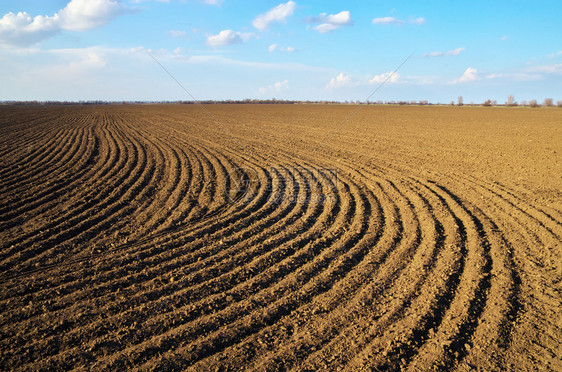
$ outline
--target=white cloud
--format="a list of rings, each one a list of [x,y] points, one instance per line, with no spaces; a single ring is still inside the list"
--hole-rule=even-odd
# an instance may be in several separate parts
[[[36,43],[57,33],[60,31],[60,18],[56,13],[53,17],[41,16],[31,17],[27,12],[20,12],[16,14],[10,12],[4,15],[0,20],[0,42],[5,44],[20,45],[28,45]]]
[[[295,48],[290,46],[286,47],[281,46],[281,47],[277,44],[272,44],[268,47],[268,51],[271,53],[275,51],[276,50],[278,50],[282,52],[286,52],[291,53],[296,51],[296,49]]]
[[[372,79],[369,80],[369,84],[378,84],[386,82],[395,83],[400,79],[400,75],[397,73],[388,72],[379,75],[375,75]]]
[[[259,15],[254,19],[252,23],[254,27],[261,31],[266,30],[272,22],[284,22],[287,18],[293,14],[296,7],[296,3],[291,0],[286,3],[283,3],[270,10],[264,14]]]
[[[461,52],[465,50],[464,46],[459,48],[445,52],[439,51],[427,53],[420,55],[423,57],[430,57],[449,56],[456,56],[460,54]]]
[[[218,35],[212,35],[208,36],[206,41],[207,45],[213,47],[226,46],[241,43],[249,39],[253,34],[251,33],[245,33],[235,32],[232,30],[228,29],[220,31]]]
[[[268,92],[280,92],[283,90],[288,89],[289,85],[288,80],[284,80],[284,81],[277,82],[273,84],[266,87],[261,87],[259,88],[259,92],[260,94],[264,94]]]
[[[470,67],[465,70],[465,71],[462,76],[456,79],[451,82],[452,84],[463,83],[474,81],[478,79],[478,72],[475,68]]]
[[[508,39],[508,36],[503,36],[499,39],[503,41],[504,41]]]
[[[64,9],[58,13],[62,22],[62,28],[66,30],[78,31],[82,31],[102,26],[108,23],[114,18],[119,15],[126,13],[131,10],[124,5],[114,0],[71,0]]]
[[[167,32],[174,37],[181,37],[186,35],[186,33],[185,31],[175,30],[171,30]]]
[[[351,76],[343,73],[342,71],[339,75],[331,79],[329,83],[326,85],[326,89],[330,90],[333,89],[344,87],[348,87],[357,86],[358,84],[352,80]]]
[[[313,29],[321,33],[329,32],[337,29],[343,26],[352,25],[353,21],[351,17],[351,13],[348,11],[342,11],[336,14],[327,15],[325,12],[316,17],[310,17],[307,22],[314,23],[321,23],[317,26]]]
[[[388,17],[384,17],[374,18],[372,21],[373,24],[378,24],[382,25],[393,24],[402,25],[408,22],[398,19],[394,17],[386,16]],[[426,22],[425,18],[421,17],[419,17],[414,19],[410,19],[408,23],[412,24],[421,25],[425,24]]]
[[[346,87],[352,87],[365,86],[384,83],[396,83],[400,80],[402,80],[400,75],[397,73],[388,72],[373,76],[372,78],[366,77],[357,79],[349,75],[342,72],[340,74],[330,80],[330,82],[326,85],[326,89],[329,90]],[[420,85],[428,83],[427,80],[423,80],[413,77],[415,78],[407,78],[407,82]]]
[[[333,31],[341,27],[333,24],[325,23],[314,27],[314,30],[318,31],[320,33],[325,33]]]
[[[374,18],[372,21],[373,24],[403,24],[404,22],[393,17],[381,17],[379,18]]]
[[[110,22],[113,18],[133,10],[115,0],[71,0],[65,7],[52,16],[46,16],[40,15],[33,17],[26,12],[10,13],[5,14],[0,20],[0,43],[12,45],[28,45],[33,44],[50,37],[63,30],[78,31],[83,31],[102,26]]]

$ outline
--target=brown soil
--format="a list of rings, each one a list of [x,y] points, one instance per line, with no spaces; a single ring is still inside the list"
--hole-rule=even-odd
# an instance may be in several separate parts
[[[280,105],[208,105],[212,118],[200,107],[191,105],[127,106],[0,107],[0,370],[108,369],[271,370],[562,370],[562,113],[561,109]]]

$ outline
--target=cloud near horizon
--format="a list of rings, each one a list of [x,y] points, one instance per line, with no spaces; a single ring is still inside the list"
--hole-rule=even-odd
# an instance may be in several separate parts
[[[273,84],[266,87],[261,87],[259,88],[259,92],[260,94],[264,94],[270,92],[281,92],[281,91],[289,88],[289,83],[287,79],[285,79],[285,80],[277,82]]]
[[[106,25],[112,20],[118,16],[127,13],[133,12],[133,9],[123,4],[113,0],[71,0],[67,5],[52,16],[38,15],[34,17],[24,11],[16,14],[11,12],[4,15],[0,20],[0,43],[17,46],[28,46],[39,42],[57,34],[63,30],[74,31],[83,31]]]
[[[470,82],[474,81],[478,79],[478,72],[475,68],[469,67],[465,70],[465,71],[462,76],[452,81],[451,84],[464,83]]]
[[[350,87],[354,87],[370,85],[386,83],[397,83],[400,79],[400,74],[391,72],[388,72],[373,76],[372,78],[364,79],[354,79],[351,75],[340,72],[336,77],[332,78],[326,86],[326,90],[331,90],[339,88]]]

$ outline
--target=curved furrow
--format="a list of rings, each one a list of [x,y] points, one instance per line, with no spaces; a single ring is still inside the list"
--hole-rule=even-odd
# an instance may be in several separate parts
[[[101,193],[104,197],[102,202],[95,203],[95,200],[90,201],[88,207],[80,214],[64,220],[60,218],[55,222],[50,224],[54,227],[43,230],[38,234],[34,234],[32,239],[19,238],[16,242],[31,245],[36,242],[37,247],[20,252],[18,256],[18,266],[24,266],[28,259],[38,260],[38,254],[42,256],[48,253],[53,254],[57,252],[55,248],[69,252],[66,246],[78,244],[88,240],[94,234],[100,231],[100,223],[108,226],[107,216],[121,209],[129,207],[125,205],[127,200],[132,200],[127,196],[137,194],[150,176],[153,169],[153,163],[149,168],[145,150],[135,141],[131,139],[128,148],[130,155],[126,158],[131,159],[123,170],[119,186],[113,190],[105,190]],[[64,246],[56,246],[59,242],[64,242]]]
[[[59,165],[56,170],[51,169],[52,173],[45,188],[39,191],[37,190],[31,195],[27,197],[18,196],[18,201],[11,202],[7,213],[3,213],[3,220],[10,220],[10,226],[21,223],[25,213],[33,212],[33,216],[38,216],[58,206],[60,202],[60,198],[66,194],[75,181],[83,177],[95,160],[98,154],[96,149],[98,145],[98,138],[90,131],[81,137],[80,145],[76,152],[69,154],[68,159],[61,160],[62,165]]]
[[[242,208],[239,210],[243,210],[243,214],[236,214],[232,216],[228,216],[228,220],[216,222],[210,225],[204,221],[195,225],[199,230],[197,235],[189,235],[185,236],[186,231],[182,229],[177,231],[175,236],[167,237],[163,240],[156,241],[156,243],[164,243],[172,241],[176,246],[188,242],[192,241],[205,236],[210,232],[223,227],[228,226],[239,219],[243,217],[247,220],[250,215],[262,205],[264,195],[262,192],[262,196],[258,200],[257,204],[249,203],[255,196],[249,195],[250,199],[246,200],[244,204],[250,207],[249,211]],[[126,244],[122,247],[117,248],[112,251],[117,251],[132,248],[142,249],[144,243],[140,242],[139,244]],[[70,264],[83,262],[84,257],[79,259],[69,261]],[[146,239],[145,243],[149,243],[152,245],[154,242],[154,237],[150,237],[149,239]],[[230,227],[230,231],[236,231],[236,228]],[[143,256],[147,257],[147,254],[141,252]],[[58,266],[52,264],[51,268]],[[89,257],[96,257],[96,254]],[[88,255],[85,259],[89,259]]]
[[[375,180],[369,191],[364,193],[373,209],[372,214],[366,222],[371,233],[368,237],[350,245],[350,250],[363,251],[349,263],[350,267],[338,277],[332,288],[318,296],[292,313],[290,317],[284,318],[274,325],[263,330],[254,337],[246,340],[236,347],[255,350],[255,355],[236,355],[228,354],[228,360],[231,366],[246,365],[250,368],[268,369],[274,366],[283,366],[283,368],[294,368],[296,363],[306,357],[306,353],[311,353],[320,348],[334,336],[335,329],[345,324],[342,314],[342,308],[350,315],[349,320],[356,319],[361,312],[356,312],[352,306],[356,292],[360,292],[390,256],[400,253],[404,235],[404,228],[399,209],[389,201],[388,196]],[[283,346],[281,349],[268,347],[269,342],[273,338]],[[212,364],[219,360],[226,359],[226,355],[220,354],[205,362]],[[415,234],[412,239],[417,240]]]
[[[349,366],[374,365],[380,367],[392,356],[393,344],[401,340],[406,341],[408,337],[397,332],[403,329],[407,332],[413,326],[428,328],[440,322],[441,306],[446,305],[454,291],[454,281],[458,279],[463,257],[457,244],[462,241],[463,233],[456,224],[455,220],[440,199],[417,190],[411,185],[413,196],[418,192],[417,204],[434,225],[427,226],[429,235],[425,237],[414,255],[416,259],[411,261],[389,289],[382,292],[373,300],[372,311],[374,319],[366,329],[365,335],[359,334],[360,349],[359,353],[345,357]],[[408,317],[418,317],[407,326]],[[400,366],[395,359],[394,364],[385,367]]]
[[[169,260],[170,257],[162,257],[161,260],[161,262],[165,262]],[[137,258],[133,257],[133,258],[136,262],[138,260],[138,256]],[[203,234],[206,234],[210,231],[204,231]],[[202,258],[201,257],[200,255],[198,259]]]
[[[458,224],[465,233],[465,261],[460,270],[456,285],[454,296],[443,310],[442,317],[438,323],[433,324],[429,333],[421,337],[426,341],[413,347],[416,353],[406,351],[405,363],[410,362],[415,353],[422,366],[429,365],[450,368],[464,358],[470,350],[473,335],[488,302],[491,283],[492,257],[490,253],[491,245],[487,234],[480,219],[468,209],[465,202],[461,200],[443,185],[427,185],[427,189],[434,193],[450,208]],[[415,337],[419,339],[419,331],[414,329]]]
[[[562,293],[562,212],[556,209],[558,194],[541,169],[534,170],[538,180],[510,181],[511,164],[478,172],[475,150],[461,144],[466,133],[438,121],[412,126],[407,117],[412,112],[427,115],[421,108],[366,107],[335,139],[319,143],[327,125],[348,115],[349,107],[306,105],[214,105],[207,108],[221,125],[210,125],[208,114],[195,105],[118,105],[112,106],[0,107],[0,176],[0,369],[47,369],[316,370],[445,370],[562,368],[559,358]],[[503,145],[491,149],[499,124],[485,129],[490,136],[478,144],[483,150],[504,151]],[[439,112],[452,120],[463,120],[456,109],[423,108]],[[518,170],[531,165],[528,159],[516,159]],[[554,111],[540,110],[537,115],[554,119]],[[447,152],[452,159],[432,161]],[[525,189],[511,188],[523,182]]]
[[[376,335],[376,330],[385,329],[394,321],[393,317],[399,316],[423,283],[425,278],[423,274],[435,261],[442,248],[444,239],[439,222],[427,223],[433,221],[431,207],[423,197],[407,189],[403,192],[387,179],[379,180],[387,185],[385,193],[391,204],[397,201],[401,211],[401,220],[405,227],[406,238],[399,241],[397,247],[393,247],[389,256],[375,271],[366,282],[365,286],[351,302],[352,306],[342,306],[335,312],[333,320],[324,321],[323,317],[318,320],[318,330],[311,326],[311,330],[299,339],[301,352],[307,352],[309,344],[316,350],[300,368],[324,369],[339,365],[345,365],[354,354],[354,349],[358,354]],[[327,338],[329,343],[320,348],[314,342],[315,338]],[[371,326],[378,323],[379,318],[387,322],[379,328]],[[429,218],[418,220],[414,210]],[[390,309],[383,311],[379,306],[388,306],[388,302],[392,304]],[[403,270],[411,275],[402,275]],[[337,327],[332,327],[332,322],[337,323]]]
[[[123,131],[133,134],[131,135],[140,139],[145,143],[140,145],[149,160],[143,171],[149,178],[145,177],[140,184],[134,184],[130,187],[133,192],[131,196],[123,195],[122,197],[128,204],[126,208],[121,208],[113,214],[107,216],[105,223],[111,223],[111,229],[105,229],[104,234],[107,238],[97,238],[97,244],[105,248],[111,244],[115,245],[115,240],[112,232],[119,231],[119,233],[127,232],[128,228],[137,230],[132,232],[127,236],[131,239],[135,239],[135,236],[142,236],[148,234],[150,227],[146,225],[146,215],[150,215],[155,207],[158,207],[158,200],[161,193],[165,193],[161,197],[166,199],[171,191],[163,186],[169,181],[165,177],[165,173],[170,167],[164,151],[161,146],[157,145],[150,137],[141,133],[130,125],[122,118],[115,116],[113,118],[117,125],[121,126]]]
[[[43,230],[52,228],[62,223],[65,223],[75,215],[95,205],[96,197],[99,193],[99,189],[113,173],[118,171],[118,168],[128,159],[125,157],[120,157],[121,150],[111,131],[104,130],[99,143],[100,153],[107,154],[97,162],[92,168],[90,172],[84,174],[85,181],[81,182],[81,179],[77,179],[73,184],[69,185],[69,193],[66,195],[68,202],[59,207],[64,211],[56,217],[47,218],[48,223],[44,223],[37,226],[32,225],[26,230],[24,225],[19,233],[17,238],[8,242],[15,248],[17,244],[25,240],[33,237]],[[3,249],[3,257],[9,256],[14,249]],[[82,198],[80,194],[85,192],[87,192]],[[87,187],[90,183],[94,187]],[[19,253],[19,248],[14,251]]]
[[[388,211],[384,215],[387,220],[402,227],[381,240],[371,248],[369,255],[361,265],[365,265],[364,271],[355,275],[349,274],[348,282],[353,283],[359,288],[353,292],[349,290],[350,283],[342,282],[343,291],[349,298],[349,303],[339,300],[339,296],[328,296],[321,301],[325,309],[329,303],[333,308],[329,314],[322,314],[292,337],[292,342],[287,343],[282,354],[278,353],[268,364],[279,363],[286,363],[290,354],[293,359],[304,361],[298,369],[331,369],[338,365],[344,365],[351,356],[360,351],[371,338],[369,332],[372,324],[381,316],[377,306],[380,298],[385,293],[400,294],[397,296],[411,296],[419,286],[418,281],[423,280],[422,272],[428,264],[425,260],[435,256],[434,243],[438,232],[437,227],[426,223],[432,219],[418,220],[416,212],[422,212],[424,207],[415,198],[404,193],[391,182],[387,180],[379,180],[369,177],[369,182],[376,182],[381,204]],[[415,267],[409,270],[419,275],[409,278],[405,284],[400,274],[415,262]],[[410,292],[409,286],[414,287]],[[385,252],[381,259],[381,252]],[[348,343],[353,339],[353,344]]]
[[[184,349],[191,350],[190,354],[196,359],[204,358],[237,344],[250,335],[254,340],[262,331],[266,330],[304,304],[330,289],[333,283],[341,278],[360,261],[366,250],[363,239],[376,238],[377,232],[367,233],[367,225],[366,220],[370,217],[369,205],[363,197],[356,201],[350,198],[349,212],[341,214],[339,219],[350,221],[349,213],[353,215],[350,226],[348,231],[338,236],[324,236],[312,245],[312,249],[323,249],[312,253],[311,259],[292,271],[296,274],[290,276],[282,272],[278,274],[284,278],[278,285],[265,289],[261,295],[245,306],[264,308],[256,313],[250,312],[231,323],[227,314],[227,319],[222,318],[219,322],[226,322],[233,331],[220,329],[214,331],[205,337],[206,343],[198,342],[191,346],[187,344]],[[279,286],[288,287],[289,291],[285,296],[275,300],[268,297],[277,294]],[[202,326],[216,328],[210,322]],[[190,361],[177,361],[184,364]],[[343,188],[350,187],[344,184]]]
[[[204,252],[205,243],[195,239],[190,239],[199,245],[196,249],[179,252],[173,249],[178,245],[174,246],[164,247],[158,250],[153,254],[145,249],[140,252],[141,257],[136,254],[127,253],[126,261],[121,261],[118,266],[134,272],[141,271],[134,267],[139,264],[141,259],[152,266],[157,266],[165,263],[169,265],[171,261],[176,261],[173,265],[185,268],[185,259],[189,259],[191,263],[195,262],[200,265],[205,263],[207,257],[214,258],[218,252],[224,257],[228,257],[234,252],[215,247],[216,251]],[[241,238],[248,239],[252,234],[246,234],[236,239],[231,239],[228,243],[242,242]],[[73,284],[73,287],[67,288],[62,288],[66,292],[72,293],[71,288],[80,288],[84,286],[79,282]],[[110,269],[107,273],[108,278],[113,278],[112,284],[119,284],[117,278],[114,277],[115,273],[112,273]],[[213,230],[204,230],[200,236],[203,237],[209,234]],[[233,229],[229,227],[228,231],[233,232],[237,230],[235,225]],[[137,277],[130,280],[134,283],[138,281]],[[115,263],[110,262],[107,270]],[[179,247],[186,242],[179,242]],[[163,273],[159,272],[155,276],[159,276]],[[182,261],[177,262],[181,257]]]
[[[103,321],[105,321],[104,319]]]
[[[43,135],[39,137],[34,141],[23,145],[23,146],[35,148],[26,157],[17,161],[13,164],[14,170],[13,175],[5,174],[3,176],[5,181],[9,181],[13,178],[17,179],[9,185],[13,188],[24,186],[26,190],[34,182],[41,182],[45,175],[50,175],[49,164],[56,164],[64,158],[68,158],[68,150],[64,150],[78,145],[72,137],[69,141],[69,136],[74,135],[86,129],[92,119],[89,115],[79,116],[72,116],[66,115],[57,119],[57,125],[47,131],[47,133],[39,132]],[[46,144],[44,139],[49,138],[47,134],[51,134],[49,139]],[[25,168],[20,168],[23,163]]]
[[[76,139],[79,135],[78,131],[70,128],[66,128],[58,131],[46,145],[38,144],[35,151],[22,161],[14,164],[14,172],[4,176],[3,182],[5,186],[3,193],[10,197],[12,193],[27,192],[39,183],[44,182],[45,175],[49,174],[50,168],[53,164],[57,164],[61,159],[65,157],[72,148],[76,149],[78,144]],[[42,140],[37,142],[45,143]]]
[[[7,152],[2,156],[11,160],[9,164],[1,170],[2,180],[3,184],[9,180],[16,177],[23,172],[28,172],[29,168],[22,169],[22,164],[25,165],[31,163],[33,164],[33,160],[37,158],[41,159],[42,155],[49,152],[52,148],[60,144],[57,135],[61,133],[61,128],[56,126],[49,128],[41,128],[38,123],[34,123],[34,125],[27,130],[34,135],[27,136],[25,132],[21,134],[22,141],[17,142],[11,137]],[[45,119],[42,123],[51,123],[50,119]],[[58,118],[58,120],[64,120],[65,116]],[[66,131],[71,130],[68,127]]]
[[[477,186],[476,190],[482,195],[491,195],[490,199],[486,198],[489,218],[494,230],[500,233],[508,258],[514,285],[512,293],[509,297],[509,310],[502,323],[499,327],[501,335],[499,344],[502,349],[513,348],[513,339],[519,344],[525,344],[525,348],[509,352],[510,359],[517,361],[512,363],[525,364],[529,361],[521,359],[520,353],[544,353],[543,358],[553,365],[560,363],[555,359],[556,332],[562,332],[561,327],[546,324],[544,319],[554,319],[559,318],[558,311],[562,305],[557,288],[562,281],[562,272],[559,265],[560,243],[554,239],[551,231],[539,228],[530,221],[524,219],[520,213],[514,213],[511,203],[505,203],[503,198],[495,198],[493,194],[489,194],[486,187]],[[488,360],[484,354],[474,360],[483,362]],[[532,327],[526,326],[527,322],[535,325]],[[494,208],[489,208],[489,203],[493,204]],[[543,288],[539,292],[536,288]],[[539,350],[536,345],[541,345]],[[542,331],[538,331],[539,325]]]

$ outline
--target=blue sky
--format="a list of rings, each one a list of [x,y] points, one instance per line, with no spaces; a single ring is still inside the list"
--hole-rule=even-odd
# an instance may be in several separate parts
[[[290,1],[204,0],[40,0],[3,0],[0,4],[0,100],[187,100],[191,98],[151,59],[156,58],[197,99],[235,99],[364,100],[385,80],[385,85],[370,98],[375,101],[410,100],[448,103],[463,95],[465,103],[494,99],[502,104],[510,94],[518,101],[549,98],[562,101],[562,1],[371,1],[357,2],[302,0]],[[394,75],[389,76],[409,55],[413,55]]]

